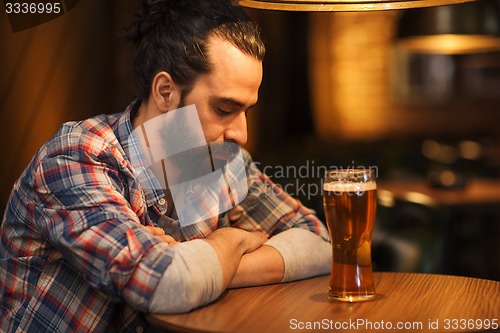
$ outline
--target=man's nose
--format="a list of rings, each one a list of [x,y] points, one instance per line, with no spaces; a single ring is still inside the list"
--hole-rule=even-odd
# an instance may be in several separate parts
[[[231,123],[225,134],[225,140],[231,140],[235,142],[240,145],[244,145],[247,141],[247,118],[245,112],[241,112]]]

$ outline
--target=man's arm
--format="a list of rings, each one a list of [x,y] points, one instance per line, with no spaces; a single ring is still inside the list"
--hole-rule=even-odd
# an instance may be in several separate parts
[[[223,279],[223,289],[226,289],[232,280],[237,270],[240,265],[240,261],[245,253],[249,254],[256,250],[261,248],[262,244],[267,240],[267,236],[261,232],[249,232],[235,228],[222,228],[215,231],[203,240],[209,244],[215,251],[221,264]]]
[[[251,162],[251,157],[246,151],[242,150],[246,165],[249,182],[249,194],[233,211],[227,213],[232,226],[246,230],[263,230],[271,236],[262,248],[242,257],[239,268],[229,287],[247,286],[289,281],[305,278],[330,272],[332,252],[328,232],[325,226],[317,217],[313,211],[305,207],[297,200],[288,195],[284,190],[258,169],[256,164]]]
[[[260,247],[266,241],[267,236],[260,232],[249,232],[234,228],[223,228],[215,231],[205,239],[199,239],[178,244],[173,247],[174,253],[173,260],[161,278],[159,283],[148,306],[148,311],[152,313],[177,313],[186,312],[216,299],[228,286],[240,264],[240,260],[244,253],[250,253]]]
[[[238,269],[231,282],[228,287],[231,288],[278,283],[283,280],[285,268],[283,259],[280,253],[274,248],[270,246],[264,245],[257,250],[242,256]]]
[[[292,228],[277,235],[272,238],[256,251],[246,254],[241,258],[240,265],[232,281],[229,286],[229,288],[277,283],[291,281],[329,273],[330,271],[332,254],[330,243],[325,241],[319,236],[307,230],[299,228]]]

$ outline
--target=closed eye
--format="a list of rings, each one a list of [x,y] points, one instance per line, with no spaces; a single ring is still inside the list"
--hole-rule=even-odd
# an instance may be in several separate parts
[[[216,97],[212,101],[213,108],[218,115],[222,116],[226,116],[240,112],[244,112],[246,116],[250,110],[256,105],[256,102],[245,109],[246,105],[242,102],[239,101],[232,98]]]
[[[214,108],[216,109],[216,113],[222,116],[227,116],[232,114],[236,111],[222,109],[218,107]]]

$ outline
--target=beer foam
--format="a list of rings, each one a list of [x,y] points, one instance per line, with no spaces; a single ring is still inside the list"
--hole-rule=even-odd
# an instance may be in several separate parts
[[[325,183],[323,187],[324,191],[339,192],[361,192],[365,191],[374,190],[377,188],[375,181],[371,181],[367,182],[350,182],[346,183],[338,182],[333,182]]]

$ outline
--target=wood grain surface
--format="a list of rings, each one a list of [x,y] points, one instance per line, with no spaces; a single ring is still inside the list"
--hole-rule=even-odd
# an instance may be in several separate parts
[[[168,315],[151,315],[147,318],[156,326],[175,332],[236,332],[240,333],[321,332],[333,332],[337,331],[360,332],[472,332],[482,331],[500,332],[500,282],[473,278],[442,275],[407,273],[375,273],[377,298],[372,301],[356,303],[347,303],[329,300],[327,295],[329,275],[290,283],[228,290],[216,302],[186,314]]]

